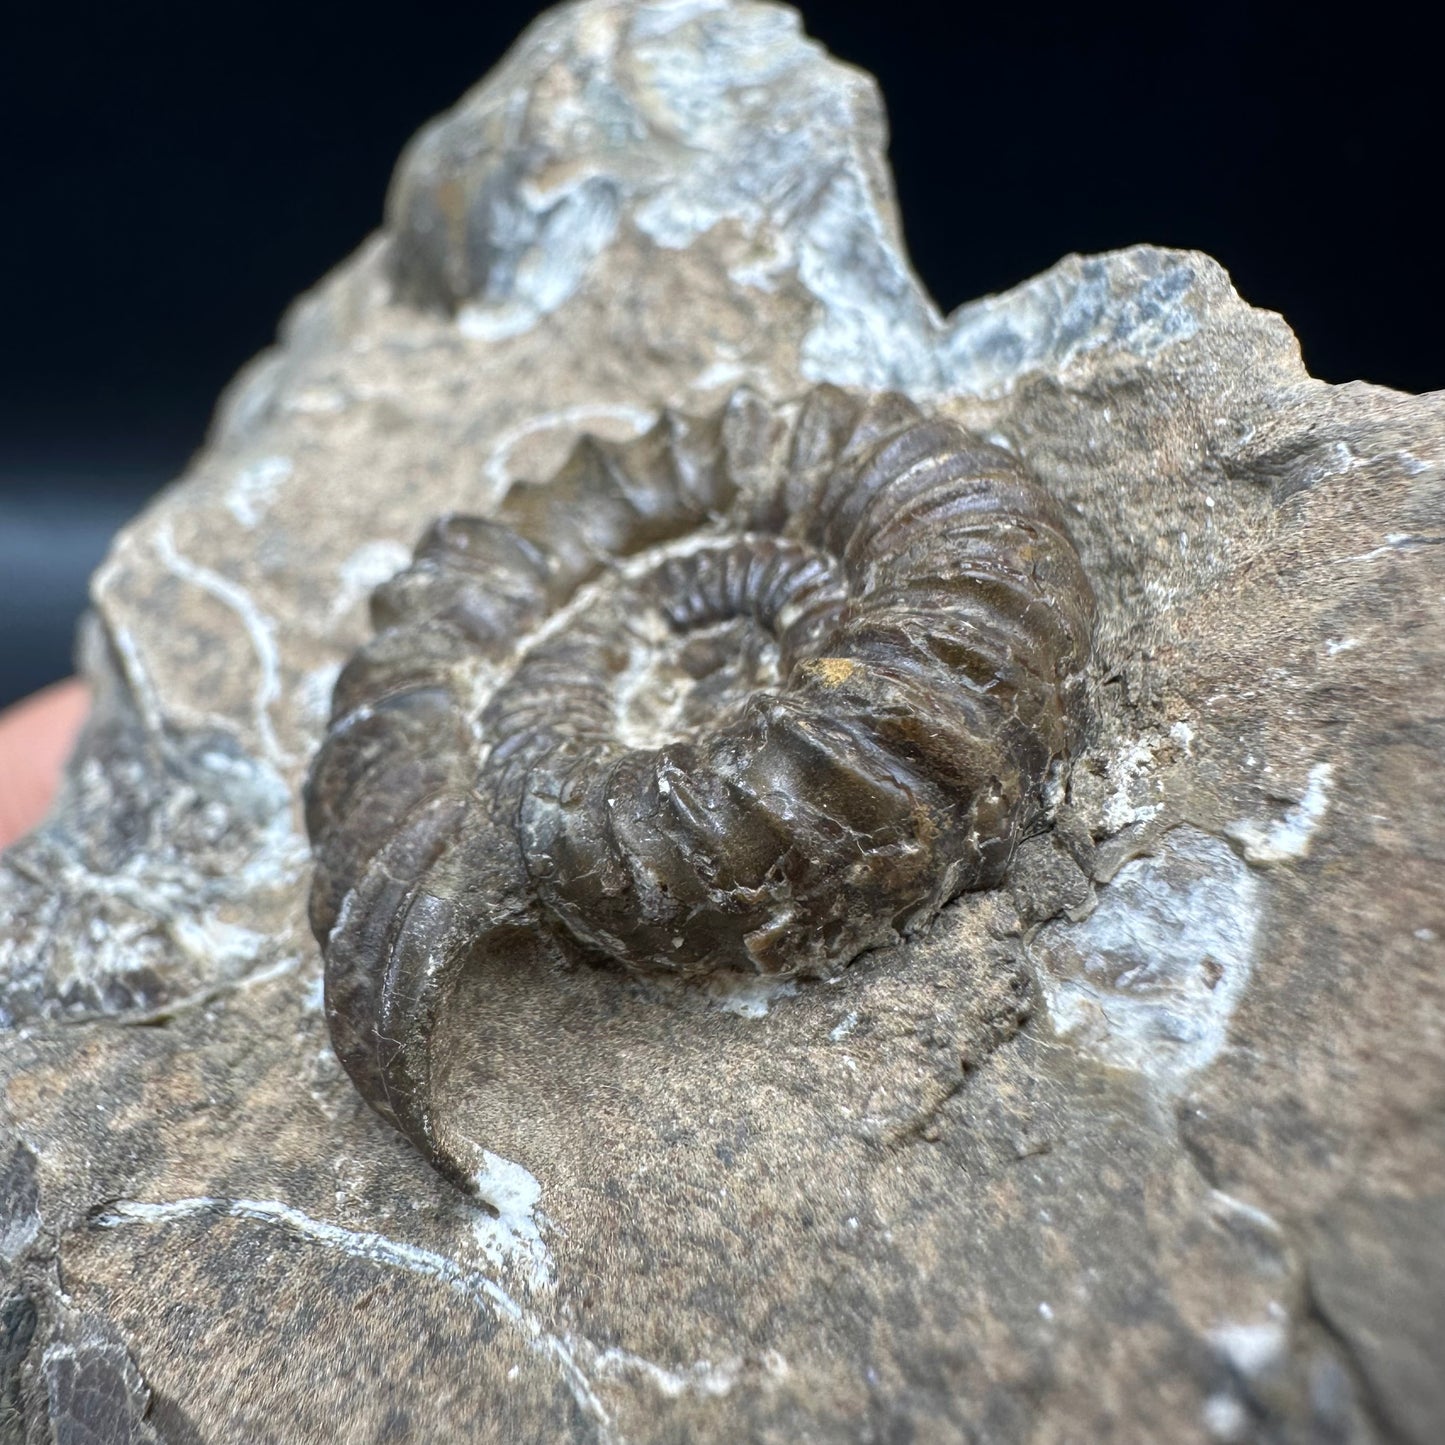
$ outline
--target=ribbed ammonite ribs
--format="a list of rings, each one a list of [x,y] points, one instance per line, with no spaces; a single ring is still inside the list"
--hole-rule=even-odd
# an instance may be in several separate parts
[[[552,481],[514,486],[492,518],[446,516],[425,533],[411,566],[373,596],[376,635],[341,673],[328,733],[307,781],[307,822],[317,857],[310,921],[326,955],[326,1012],[336,1050],[364,1097],[462,1185],[468,1171],[439,1140],[432,1115],[430,1043],[451,982],[464,966],[506,967],[547,935],[639,971],[818,975],[920,927],[961,890],[994,886],[1080,742],[1094,597],[1058,508],[1012,455],[890,393],[862,397],[824,386],[794,405],[774,408],[746,391],[704,420],[671,414],[630,444],[584,439]]]

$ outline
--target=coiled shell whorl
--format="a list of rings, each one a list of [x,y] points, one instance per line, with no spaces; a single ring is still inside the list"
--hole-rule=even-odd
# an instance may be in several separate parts
[[[826,386],[783,408],[743,391],[709,419],[670,414],[630,444],[583,439],[554,480],[515,485],[492,517],[445,516],[424,535],[411,566],[374,594],[375,636],[340,674],[329,729],[306,784],[307,823],[317,858],[310,921],[325,954],[327,1016],[336,1051],[364,1097],[460,1184],[468,1171],[439,1141],[431,1105],[431,1039],[451,983],[464,966],[507,967],[542,935],[641,972],[819,974],[921,927],[960,890],[994,886],[1081,742],[1094,598],[1057,506],[1010,454],[888,392],[862,397]]]

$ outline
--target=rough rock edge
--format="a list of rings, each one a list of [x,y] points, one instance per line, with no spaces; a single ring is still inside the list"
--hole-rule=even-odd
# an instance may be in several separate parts
[[[1327,388],[1305,377],[1294,343],[1277,318],[1250,311],[1235,298],[1219,268],[1205,258],[1140,248],[1111,257],[1071,259],[1016,291],[965,307],[948,326],[949,379],[933,381],[928,366],[910,380],[918,391],[959,389],[994,398],[1075,372],[1087,383],[1085,363],[1109,366],[1114,358],[1155,356],[1197,334],[1203,316],[1209,326],[1267,335],[1272,364],[1248,378],[1250,388],[1278,398],[1279,437],[1221,438],[1196,464],[1265,485],[1277,504],[1362,464],[1349,443],[1394,417],[1402,429],[1439,428],[1439,400],[1414,402],[1367,387]],[[368,246],[349,275],[332,278],[310,302],[311,314],[294,328],[287,353],[259,364],[275,378],[283,370],[293,397],[307,385],[306,365],[346,331],[345,310],[388,286],[385,239]],[[194,761],[184,747],[174,751],[176,731],[153,713],[141,732],[173,752],[163,762],[147,759],[136,784],[138,794],[154,794],[157,777],[219,779],[223,805],[243,804],[255,812],[253,778],[236,787],[227,766]],[[112,725],[129,734],[146,711],[132,668],[130,697],[122,689],[113,711],[103,706],[90,733],[89,756],[113,755],[110,742],[98,744],[99,729]],[[873,355],[853,374],[830,373],[834,380],[873,379],[880,365],[892,379],[908,373],[910,343],[940,324],[924,300],[921,322],[882,363]],[[100,988],[97,1001],[66,996],[74,1017],[96,1017],[113,1009],[126,1018],[155,1012],[149,998],[110,1000]],[[69,795],[41,837],[55,840],[69,817],[74,835],[84,832],[86,809],[72,801],[84,782],[84,748]],[[608,8],[593,3],[549,16],[533,34],[563,44],[577,23]],[[36,869],[33,854],[21,853],[30,863],[33,890],[11,877],[23,909],[53,885],[47,856]],[[244,377],[232,394],[232,414],[256,417],[283,394],[273,390],[260,408],[234,405],[249,395]],[[1372,1406],[1381,1434],[1404,1432],[1379,1404]],[[1327,1332],[1349,1341],[1332,1312],[1319,1314]],[[711,6],[660,6],[679,15],[705,13]],[[98,585],[98,612],[109,621],[104,579]],[[1349,1347],[1366,1382],[1368,1353]],[[111,653],[126,665],[124,646],[111,642]],[[528,53],[523,50],[505,75],[513,77]],[[1249,1362],[1235,1350],[1241,1372]],[[1204,817],[1209,832],[1221,822]]]

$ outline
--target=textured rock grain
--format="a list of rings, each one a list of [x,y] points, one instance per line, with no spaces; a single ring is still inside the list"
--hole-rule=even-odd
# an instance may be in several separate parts
[[[1437,1359],[1445,1312],[1439,1229],[1445,1186],[1445,704],[1445,400],[1312,381],[1283,322],[1244,304],[1207,257],[1145,248],[1064,262],[1026,286],[941,319],[906,267],[884,165],[882,108],[868,78],[828,60],[781,7],[688,0],[592,0],[545,16],[497,71],[402,158],[383,230],[294,309],[277,346],[238,378],[192,471],[123,534],[97,578],[83,654],[99,703],[52,819],[1,859],[0,1440],[1148,1441],[1428,1441],[1445,1408]],[[781,401],[820,381],[896,389],[1017,453],[1063,508],[1099,597],[1094,734],[1052,831],[1021,848],[1010,887],[952,904],[926,935],[822,980],[737,992],[560,966],[468,977],[439,1042],[452,1131],[482,1153],[482,1209],[454,1192],[364,1106],[327,1047],[298,794],[339,666],[366,634],[365,601],[442,511],[488,512],[512,477],[548,477],[582,431],[637,436],[667,407],[704,414],[740,383]]]

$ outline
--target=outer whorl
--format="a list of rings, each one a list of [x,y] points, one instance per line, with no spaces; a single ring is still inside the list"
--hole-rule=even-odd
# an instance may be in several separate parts
[[[627,445],[583,440],[554,480],[515,486],[492,518],[443,517],[423,537],[412,565],[373,596],[376,636],[341,673],[329,728],[306,785],[307,822],[317,858],[310,919],[326,956],[326,1011],[337,1052],[365,1098],[461,1184],[466,1170],[442,1148],[432,1122],[430,1041],[452,980],[463,966],[502,967],[541,935],[564,940],[637,971],[819,974],[922,926],[959,891],[996,885],[1080,742],[1094,597],[1057,507],[1011,455],[889,393],[862,398],[824,386],[793,407],[771,408],[746,391],[707,420],[666,415],[650,433]]]

